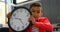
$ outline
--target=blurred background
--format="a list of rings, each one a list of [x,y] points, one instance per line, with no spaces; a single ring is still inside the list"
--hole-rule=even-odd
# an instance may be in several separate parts
[[[42,11],[44,15],[44,17],[48,17],[50,21],[54,28],[54,32],[60,31],[59,29],[60,29],[59,25],[60,27],[60,0],[39,0],[39,1],[35,1],[40,3],[42,4]],[[14,8],[19,6],[19,4],[27,2],[32,1],[34,2],[35,0],[0,0],[0,28],[4,27],[8,27],[9,29],[7,22],[8,22],[8,18],[7,20],[6,15],[14,9]],[[24,4],[23,4],[20,6],[27,7],[29,10],[29,7],[31,3],[28,4],[28,3]],[[15,4],[15,5],[14,6],[14,4]],[[16,7],[16,5],[17,5],[17,6]]]

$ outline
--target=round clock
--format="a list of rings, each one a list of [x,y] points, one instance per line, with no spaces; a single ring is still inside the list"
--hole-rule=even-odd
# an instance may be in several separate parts
[[[11,12],[12,15],[9,19],[8,17],[8,21],[9,29],[10,27],[13,31],[20,32],[21,32],[25,30],[29,27],[30,23],[29,21],[28,23],[28,17],[29,19],[30,15],[29,9],[28,9],[25,7],[18,7]]]

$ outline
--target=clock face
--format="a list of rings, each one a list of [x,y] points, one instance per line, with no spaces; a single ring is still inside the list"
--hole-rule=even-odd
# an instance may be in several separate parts
[[[22,31],[26,29],[29,25],[30,23],[28,21],[29,16],[30,18],[30,14],[28,10],[24,8],[19,8],[17,9],[13,12],[11,17],[8,19],[9,23],[9,25],[13,30],[18,31]]]

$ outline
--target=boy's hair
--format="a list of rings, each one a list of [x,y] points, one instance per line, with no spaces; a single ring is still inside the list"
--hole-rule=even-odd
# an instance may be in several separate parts
[[[37,3],[34,3],[30,5],[30,9],[31,8],[35,6],[38,7],[41,7],[41,4]]]

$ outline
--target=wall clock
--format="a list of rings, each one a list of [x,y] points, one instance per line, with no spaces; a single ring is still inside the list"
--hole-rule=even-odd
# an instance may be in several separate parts
[[[14,9],[13,10],[11,13],[12,15],[9,19],[8,17],[8,21],[9,29],[10,27],[13,31],[20,32],[21,32],[25,30],[30,26],[30,22],[28,22],[28,18],[29,18],[31,13],[28,11],[30,10],[25,7],[18,7]]]

